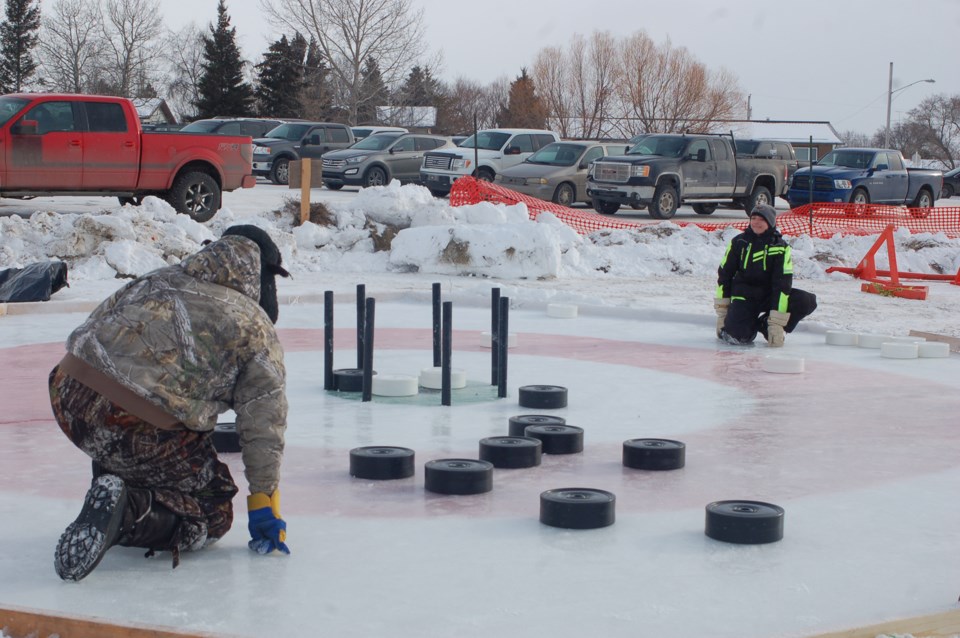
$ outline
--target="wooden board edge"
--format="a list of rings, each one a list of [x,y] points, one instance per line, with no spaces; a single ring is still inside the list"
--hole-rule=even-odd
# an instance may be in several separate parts
[[[910,330],[909,332],[909,336],[923,337],[928,341],[932,341],[948,343],[952,352],[960,353],[960,338],[920,331]]]
[[[908,634],[916,638],[942,638],[960,634],[960,609],[920,616],[890,621],[874,625],[816,635],[808,638],[875,638],[879,636]]]
[[[3,606],[0,610],[0,628],[15,638],[39,637],[46,638],[53,635],[63,638],[228,638],[222,634],[179,632],[174,629],[142,624],[119,624],[102,619],[62,614],[40,610],[17,607]]]

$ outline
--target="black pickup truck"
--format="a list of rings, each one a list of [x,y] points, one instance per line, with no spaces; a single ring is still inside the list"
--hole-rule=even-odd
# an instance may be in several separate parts
[[[750,211],[758,204],[773,205],[774,197],[786,195],[791,167],[787,159],[755,156],[738,157],[729,137],[713,135],[649,134],[640,137],[626,155],[605,157],[593,163],[587,179],[587,194],[591,197],[595,210],[603,214],[615,214],[623,204],[639,208],[646,205],[650,216],[656,219],[672,219],[680,203],[690,203],[697,214],[713,214],[720,202],[732,202]]]

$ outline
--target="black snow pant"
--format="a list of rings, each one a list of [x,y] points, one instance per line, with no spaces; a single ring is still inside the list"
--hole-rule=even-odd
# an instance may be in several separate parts
[[[767,336],[767,321],[770,310],[770,299],[747,299],[733,298],[730,304],[724,325],[724,330],[729,335],[743,344],[752,343],[759,332],[766,340]],[[817,306],[816,296],[812,293],[794,288],[789,294],[787,312],[791,315],[784,332],[791,333],[800,321],[814,312]]]
[[[50,373],[49,383],[51,406],[60,428],[77,447],[91,457],[101,472],[117,475],[127,484],[131,517],[140,523],[135,532],[121,537],[119,544],[161,550],[197,549],[220,538],[230,529],[233,519],[232,500],[238,489],[227,466],[218,459],[210,433],[183,429],[167,430],[158,428],[131,414],[57,368]]]

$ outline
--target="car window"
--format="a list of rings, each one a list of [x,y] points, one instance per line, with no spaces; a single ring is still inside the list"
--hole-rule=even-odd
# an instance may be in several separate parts
[[[395,144],[392,149],[395,152],[411,152],[415,150],[415,139],[411,137],[406,137],[399,140]]]
[[[713,151],[713,156],[716,160],[721,161],[727,160],[730,156],[729,147],[724,141],[717,139],[715,140],[710,140],[710,145]]]
[[[326,127],[327,140],[336,143],[347,143],[350,141],[346,129],[341,127]]]
[[[904,170],[904,166],[901,160],[901,156],[897,153],[887,153],[888,161],[888,166],[890,170]]]
[[[679,158],[685,145],[685,140],[679,136],[675,137],[669,136],[650,135],[640,139],[636,145],[630,150],[629,154],[634,155],[650,155],[674,158]]]
[[[537,145],[537,148],[541,148],[546,146],[557,141],[552,135],[546,134],[534,134],[533,137]]]
[[[791,150],[790,146],[784,143],[778,143],[775,145],[778,156],[784,159],[790,159],[793,154]]]
[[[213,131],[219,126],[219,122],[215,120],[197,120],[185,126],[181,130],[181,132],[188,132],[207,133]]]
[[[837,150],[829,153],[821,160],[817,164],[821,166],[838,166],[859,169],[866,169],[871,159],[872,154],[868,151],[859,151]]]
[[[0,125],[4,124],[12,118],[29,101],[23,98],[7,97],[0,97]]]
[[[555,142],[542,148],[529,157],[525,162],[536,164],[540,164],[560,166],[573,166],[584,150],[584,146],[580,144]]]
[[[687,154],[695,158],[699,158],[701,151],[705,161],[712,159],[712,157],[707,140],[695,140],[689,145]]]
[[[268,132],[267,137],[278,139],[284,139],[290,141],[298,141],[302,139],[309,129],[309,125],[303,124],[288,124],[279,125]]]
[[[506,143],[510,138],[509,134],[500,132],[488,131],[479,131],[476,135],[472,135],[462,142],[460,146],[466,148],[474,148],[497,151],[502,149]]]
[[[605,155],[612,156],[618,156],[626,154],[630,148],[630,143],[625,143],[623,144],[616,144],[608,145],[604,146]]]
[[[239,122],[229,122],[220,127],[218,133],[225,135],[239,135],[242,133],[242,129],[243,125]]]
[[[418,137],[415,138],[416,148],[417,151],[426,151],[435,149],[444,144],[444,141],[439,139],[433,138]]]
[[[38,105],[29,110],[23,118],[27,120],[32,120],[37,123],[36,134],[42,134],[51,132],[76,131],[72,106],[70,102],[58,101],[56,102],[46,102]],[[120,110],[121,123],[125,124],[122,110]],[[120,104],[115,104],[116,108],[121,109]]]
[[[527,134],[517,134],[510,142],[508,147],[519,148],[521,153],[529,153],[534,151],[532,135]]]
[[[876,153],[873,159],[870,163],[870,168],[875,168],[881,165],[886,165],[889,169],[888,153]]]
[[[603,156],[603,148],[599,146],[594,146],[587,151],[582,158],[581,163],[586,163],[588,164]]]

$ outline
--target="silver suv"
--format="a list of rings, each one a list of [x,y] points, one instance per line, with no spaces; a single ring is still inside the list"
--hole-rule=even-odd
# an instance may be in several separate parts
[[[384,185],[396,178],[402,183],[419,182],[420,168],[424,152],[438,149],[453,148],[455,144],[448,138],[434,135],[391,132],[383,132],[370,135],[348,148],[325,153],[322,157],[322,176],[325,186],[332,190],[339,190],[345,185],[366,187]]]

